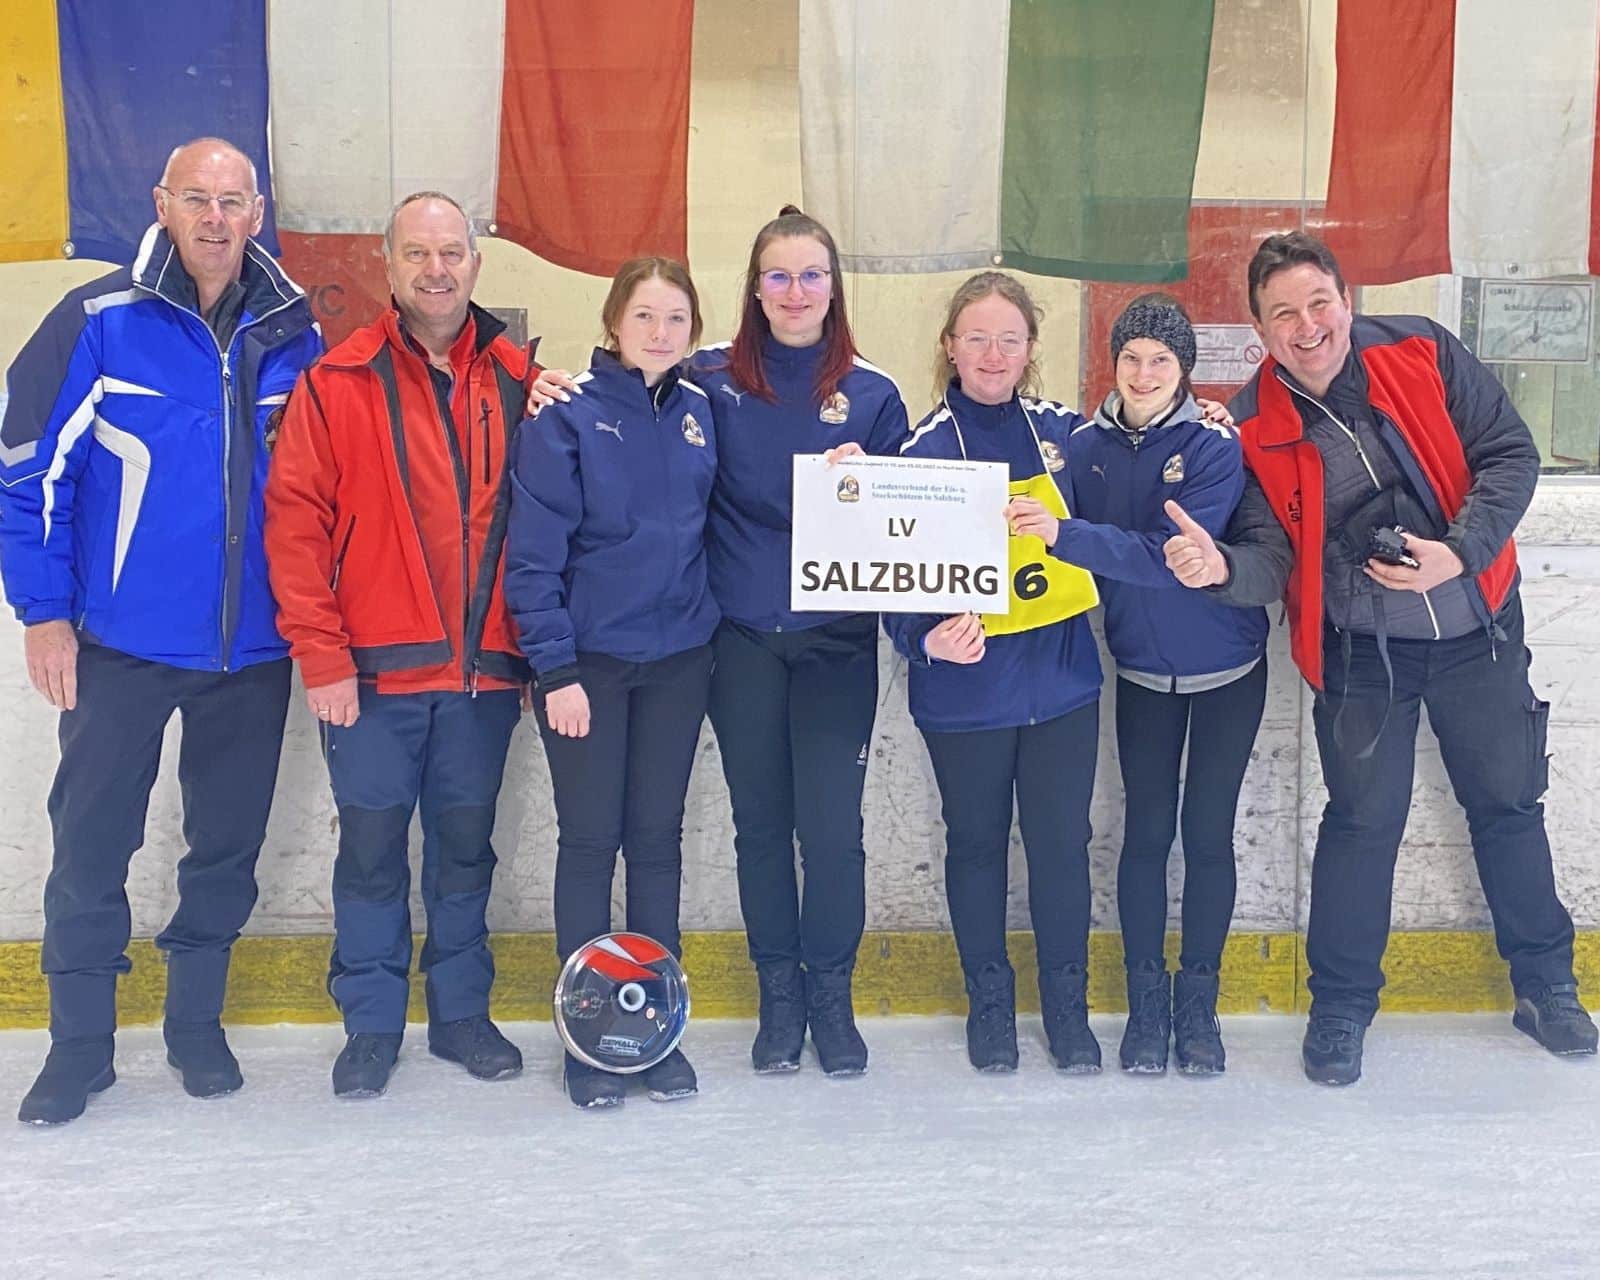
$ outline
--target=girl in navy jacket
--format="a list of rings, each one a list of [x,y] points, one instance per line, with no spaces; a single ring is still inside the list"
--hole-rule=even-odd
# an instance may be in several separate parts
[[[992,621],[989,635],[980,616],[885,615],[885,627],[909,663],[910,710],[925,739],[941,795],[947,838],[945,873],[948,906],[969,994],[968,1055],[979,1070],[1014,1070],[1018,1062],[1013,971],[1007,955],[1005,930],[1008,848],[1015,794],[1028,866],[1030,907],[1037,943],[1041,1005],[1051,1053],[1061,1071],[1098,1072],[1101,1052],[1087,1022],[1090,808],[1098,741],[1099,657],[1085,614],[1054,606],[1063,565],[1042,595],[1013,583],[1010,615]],[[900,451],[904,456],[1008,462],[1014,494],[1026,485],[1036,497],[1014,497],[1006,512],[1015,532],[1070,509],[1065,462],[1068,434],[1084,420],[1062,405],[1024,396],[1035,387],[1039,311],[1021,283],[1000,272],[982,272],[955,291],[941,335],[937,369],[938,407],[918,425]]]
[[[1182,308],[1167,295],[1148,295],[1130,304],[1113,326],[1111,344],[1117,383],[1089,422],[1072,432],[1066,454],[1075,504],[1055,543],[1054,553],[1092,570],[1101,583],[1107,645],[1117,664],[1116,729],[1125,798],[1124,838],[1118,872],[1118,904],[1126,961],[1130,1015],[1119,1054],[1125,1071],[1165,1071],[1173,1032],[1180,1071],[1207,1074],[1224,1070],[1225,1056],[1215,1013],[1222,952],[1236,896],[1233,828],[1239,792],[1263,711],[1266,683],[1264,610],[1234,608],[1182,587],[1164,565],[1163,544],[1179,530],[1162,508],[1174,499],[1207,530],[1219,537],[1244,489],[1241,445],[1232,427],[1203,420],[1188,383],[1197,356],[1194,332]],[[1182,830],[1185,867],[1180,970],[1170,989],[1163,948],[1167,909],[1166,865],[1179,821],[1179,777],[1186,736],[1189,751],[1183,775]]]
[[[876,615],[789,611],[793,456],[800,454],[893,453],[906,436],[906,411],[894,381],[855,354],[837,251],[828,230],[788,205],[756,235],[745,276],[743,311],[734,341],[695,354],[690,374],[708,395],[718,434],[717,472],[706,529],[708,575],[724,619],[716,635],[710,709],[732,802],[741,908],[760,987],[760,1023],[751,1054],[756,1071],[797,1070],[807,1028],[825,1074],[864,1072],[869,1055],[853,1019],[850,984],[865,917],[865,860],[861,806],[878,686]],[[534,401],[585,393],[558,371],[546,370],[532,390]],[[795,844],[805,871],[803,899],[797,887]]]
[[[680,375],[679,364],[698,340],[701,323],[696,290],[685,268],[669,259],[639,258],[622,265],[601,311],[607,343],[576,381],[584,394],[546,406],[522,424],[517,442],[506,549],[505,594],[536,679],[535,707],[549,764],[559,827],[555,887],[556,942],[561,959],[610,928],[611,885],[619,846],[627,865],[627,925],[680,955],[679,900],[684,801],[708,694],[712,657],[709,643],[720,617],[708,584],[703,528],[717,462],[717,434],[704,390]],[[594,1070],[567,1055],[563,1082],[573,1102],[584,1107],[620,1104],[625,1077]],[[652,1097],[662,1100],[696,1092],[696,1074],[679,1049],[641,1074]]]

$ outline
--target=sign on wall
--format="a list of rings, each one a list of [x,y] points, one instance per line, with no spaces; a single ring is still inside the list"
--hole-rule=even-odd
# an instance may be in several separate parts
[[[1591,358],[1593,325],[1593,281],[1519,281],[1487,279],[1481,281],[1476,333],[1476,354],[1482,360],[1496,362],[1559,363],[1587,364]]]

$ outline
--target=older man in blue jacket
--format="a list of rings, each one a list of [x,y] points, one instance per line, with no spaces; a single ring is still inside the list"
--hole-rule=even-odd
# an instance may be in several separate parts
[[[169,1060],[195,1097],[232,1092],[243,1079],[219,1026],[230,951],[256,900],[255,870],[276,777],[290,681],[287,647],[278,634],[261,538],[262,494],[276,418],[299,373],[321,350],[306,298],[254,240],[265,211],[249,157],[224,140],[204,137],[175,149],[153,194],[156,216],[132,265],[73,290],[49,314],[7,372],[8,401],[0,431],[0,569],[7,599],[24,625],[29,679],[60,714],[61,759],[49,800],[55,855],[46,888],[42,966],[51,987],[51,1053],[18,1114],[25,1123],[62,1123],[82,1114],[89,1095],[112,1085],[116,977],[129,970],[130,913],[125,888],[129,860],[139,846],[166,725],[175,710],[184,722],[179,767],[188,850],[178,866],[179,907],[156,941],[169,962],[164,1031]]]

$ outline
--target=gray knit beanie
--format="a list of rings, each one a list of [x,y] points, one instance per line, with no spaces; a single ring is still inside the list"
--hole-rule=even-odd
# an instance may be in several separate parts
[[[1162,343],[1174,353],[1185,376],[1191,374],[1197,359],[1196,339],[1192,325],[1176,307],[1146,303],[1136,303],[1126,308],[1113,325],[1110,342],[1112,361],[1116,361],[1123,347],[1133,339],[1146,338]]]

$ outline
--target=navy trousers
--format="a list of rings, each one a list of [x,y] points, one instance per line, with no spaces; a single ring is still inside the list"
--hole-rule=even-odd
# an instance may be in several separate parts
[[[1531,689],[1520,598],[1513,595],[1496,620],[1495,639],[1480,631],[1451,640],[1389,640],[1393,694],[1374,638],[1353,635],[1348,672],[1338,634],[1329,630],[1325,645],[1325,690],[1313,704],[1314,723],[1329,799],[1321,821],[1314,860],[1307,948],[1314,1011],[1370,1022],[1384,981],[1381,962],[1389,934],[1394,868],[1411,801],[1415,743],[1420,709],[1425,703],[1453,791],[1465,810],[1480,882],[1493,920],[1497,947],[1510,966],[1512,986],[1519,995],[1572,977],[1573,925],[1557,895],[1541,800],[1547,786],[1546,733],[1549,707]]]
[[[411,956],[409,829],[412,813],[420,807],[422,831],[421,892],[427,919],[422,959],[430,1021],[446,1022],[487,1013],[495,966],[488,945],[486,912],[496,858],[490,841],[507,751],[520,714],[520,692],[381,694],[365,683],[360,690],[360,715],[354,727],[324,727],[324,748],[340,826],[333,880],[335,935],[328,985],[349,1033],[400,1033],[405,1025]]]
[[[78,702],[59,719],[60,762],[48,801],[55,855],[45,888],[42,968],[50,983],[52,1036],[59,1039],[108,1034],[115,1029],[115,977],[129,971],[130,909],[125,889],[130,859],[143,843],[149,796],[157,775],[164,729],[175,710],[183,724],[178,763],[187,850],[177,866],[178,906],[156,941],[168,962],[166,1017],[177,1021],[208,1021],[221,1015],[231,948],[257,900],[255,869],[274,792],[290,685],[290,662],[285,659],[226,673],[186,670],[140,659],[88,642],[77,655]]]
[[[923,732],[940,792],[947,837],[945,880],[951,922],[963,970],[973,976],[987,964],[1008,964],[1006,934],[1009,847],[1014,801],[1028,868],[1029,905],[1040,971],[1086,964],[1091,905],[1088,848],[1092,833],[1090,813],[1098,744],[1098,702],[1035,725],[956,732]]]
[[[812,972],[853,968],[865,921],[865,866],[862,802],[878,687],[876,615],[856,616],[795,632],[759,632],[725,620],[714,637],[715,661],[709,708],[731,797],[739,894],[751,959],[758,965],[802,960]],[[797,882],[796,845],[803,874],[803,895]]]

